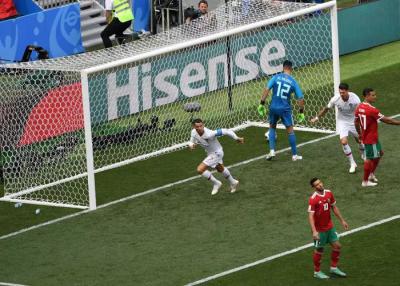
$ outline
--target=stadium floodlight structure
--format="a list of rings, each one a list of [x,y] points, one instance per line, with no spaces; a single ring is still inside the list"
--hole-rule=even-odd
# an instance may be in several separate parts
[[[251,126],[266,126],[266,119],[258,117],[256,108],[267,80],[282,69],[282,63],[286,58],[294,62],[294,75],[304,91],[306,103],[306,115],[313,116],[337,89],[339,82],[339,70],[336,1],[319,4],[297,3],[273,0],[229,1],[208,15],[166,32],[113,48],[61,58],[2,66],[0,118],[2,160],[4,176],[4,195],[1,200],[6,201],[91,209],[96,209],[95,174],[107,170],[185,147],[191,130],[190,118],[202,117],[210,128],[222,127],[239,129]],[[326,116],[314,127],[305,122],[296,127],[311,131],[334,132],[335,118]]]

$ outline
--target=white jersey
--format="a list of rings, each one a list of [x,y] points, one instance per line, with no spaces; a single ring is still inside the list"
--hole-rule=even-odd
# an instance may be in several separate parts
[[[205,127],[204,132],[202,136],[200,136],[194,128],[191,132],[191,137],[190,142],[197,144],[203,147],[205,150],[207,154],[214,153],[212,152],[222,151],[222,147],[217,138],[217,131],[213,130],[211,130]]]
[[[358,96],[354,93],[353,92],[349,92],[349,98],[347,101],[343,101],[343,100],[339,94],[332,97],[327,106],[329,108],[337,107],[338,111],[337,116],[337,121],[343,123],[354,125],[355,114],[355,110],[358,105],[360,104],[360,100]]]
[[[197,144],[203,147],[208,155],[212,153],[219,152],[223,150],[221,145],[218,140],[217,137],[224,135],[227,135],[233,139],[236,140],[238,139],[237,135],[232,131],[228,129],[223,129],[211,130],[205,127],[204,128],[204,132],[201,137],[194,128],[193,130],[192,128],[190,142],[196,144]]]

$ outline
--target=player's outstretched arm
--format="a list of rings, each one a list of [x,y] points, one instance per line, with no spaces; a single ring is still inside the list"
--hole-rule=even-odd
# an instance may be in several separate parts
[[[335,204],[333,207],[333,211],[335,215],[339,220],[345,230],[348,230],[349,228],[348,224],[347,223],[342,216],[339,209]]]
[[[243,137],[239,137],[236,139],[237,143],[242,144],[244,144],[244,138]]]
[[[387,124],[396,125],[400,125],[400,121],[389,117],[383,116],[385,117],[383,117],[379,120]]]
[[[242,137],[238,137],[235,132],[229,129],[217,129],[216,132],[216,136],[219,136],[226,135],[238,142],[238,143],[243,144],[244,142],[244,138]]]
[[[329,110],[329,108],[325,106],[325,107],[320,110],[317,115],[310,120],[311,123],[315,123],[326,114]]]

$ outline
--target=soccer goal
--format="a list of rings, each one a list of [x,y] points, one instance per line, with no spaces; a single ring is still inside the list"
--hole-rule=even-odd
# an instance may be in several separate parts
[[[296,3],[276,0],[229,1],[208,15],[163,33],[113,48],[62,58],[3,66],[0,79],[1,101],[0,109],[1,148],[4,182],[4,195],[1,200],[6,201],[90,209],[96,209],[95,174],[185,147],[189,138],[192,117],[202,117],[210,128],[221,127],[239,129],[251,126],[266,126],[265,118],[259,118],[256,109],[265,83],[273,75],[282,70],[282,62],[287,58],[294,63],[294,74],[305,95],[307,117],[316,114],[319,108],[329,100],[339,83],[336,1],[319,4]],[[335,127],[335,117],[325,116],[315,127],[306,122],[296,127],[311,131],[332,132]]]

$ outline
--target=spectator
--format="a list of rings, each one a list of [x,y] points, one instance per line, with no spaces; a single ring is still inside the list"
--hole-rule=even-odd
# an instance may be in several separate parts
[[[108,23],[105,29],[101,32],[101,36],[105,47],[106,48],[112,47],[112,43],[110,39],[111,35],[115,35],[118,41],[123,41],[123,33],[126,29],[130,27],[134,18],[130,4],[130,0],[105,0],[106,19]],[[114,12],[114,15],[111,13]]]
[[[206,16],[208,13],[208,2],[205,0],[200,0],[198,4],[198,9],[201,15],[202,16]]]
[[[196,10],[195,11],[192,7],[192,11],[189,11],[190,7],[187,11],[187,18],[185,15],[186,23],[190,23],[191,21],[201,17],[209,23],[215,25],[216,21],[215,14],[209,13],[208,10],[208,2],[205,0],[200,0],[198,4],[198,9]]]
[[[13,0],[1,0],[0,3],[0,21],[9,19],[14,18],[18,16],[18,13],[13,2]]]

